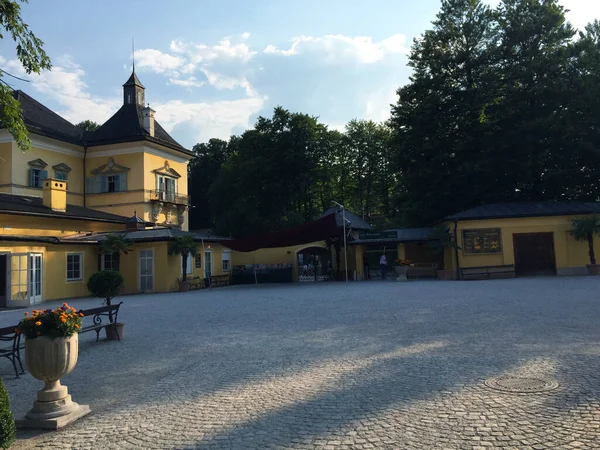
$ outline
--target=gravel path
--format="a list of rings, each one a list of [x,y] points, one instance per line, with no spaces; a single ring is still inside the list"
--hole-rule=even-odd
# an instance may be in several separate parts
[[[95,333],[82,334],[78,366],[64,381],[77,403],[89,404],[94,414],[56,433],[20,432],[14,449],[289,449],[600,449],[600,277],[522,279],[469,282],[426,281],[304,285],[238,286],[196,292],[123,297],[122,319],[126,324],[124,341],[95,343]],[[16,380],[9,361],[1,360],[0,372],[10,393],[13,410],[19,416],[29,408],[41,383],[27,375]],[[560,387],[544,393],[513,394],[492,389],[483,384],[487,378],[504,376],[538,378],[558,382]],[[12,324],[22,317],[22,311],[0,312],[0,327]],[[71,302],[78,308],[100,304],[96,298]]]

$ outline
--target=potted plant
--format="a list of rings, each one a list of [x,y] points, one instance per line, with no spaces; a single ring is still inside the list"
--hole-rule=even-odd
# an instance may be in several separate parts
[[[600,275],[600,265],[596,264],[596,261],[594,247],[594,235],[600,234],[600,216],[594,214],[589,216],[579,218],[571,220],[572,226],[570,233],[577,241],[587,241],[590,264],[586,265],[589,274],[596,275]]]
[[[395,260],[396,264],[394,268],[397,274],[397,281],[405,281],[407,280],[407,276],[408,270],[411,265],[411,261],[407,260],[397,259],[399,260]]]
[[[10,407],[10,401],[8,393],[0,377],[0,448],[7,449],[12,445],[15,439],[15,432],[16,430],[14,416]]]
[[[174,240],[169,249],[169,255],[181,255],[182,267],[182,278],[178,280],[180,292],[187,292],[189,289],[189,283],[187,280],[187,263],[189,256],[198,253],[198,244],[191,235],[178,237]]]
[[[24,420],[17,422],[17,426],[36,428],[44,428],[57,429],[90,412],[89,407],[72,402],[66,386],[61,385],[60,379],[70,373],[76,365],[78,357],[78,334],[81,328],[81,314],[64,302],[62,306],[56,309],[35,310],[30,314],[26,312],[26,317],[18,324],[19,332],[25,335],[25,356],[27,368],[33,377],[45,382],[45,387],[38,392],[33,407],[26,415]]]
[[[427,244],[429,251],[434,254],[440,254],[444,253],[446,249],[454,249],[459,250],[460,248],[457,244],[449,228],[443,224],[434,227],[431,236],[431,240]],[[444,269],[442,264],[442,268],[436,270],[437,278],[443,280],[451,280],[453,277],[453,271],[451,270]]]
[[[90,293],[95,296],[104,299],[106,306],[111,306],[111,300],[118,295],[123,285],[124,279],[120,272],[113,270],[103,270],[92,275],[87,282],[87,288]],[[124,323],[115,323],[115,327],[105,327],[107,340],[116,340],[123,337],[123,333]],[[111,311],[109,314],[109,320],[112,324],[114,319]]]

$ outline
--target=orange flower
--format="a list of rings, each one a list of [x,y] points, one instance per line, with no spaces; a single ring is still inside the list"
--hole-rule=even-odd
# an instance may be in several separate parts
[[[74,325],[76,329],[79,329],[81,327],[77,324]]]
[[[83,313],[79,313],[79,317],[84,317],[84,314]]]
[[[73,312],[76,312],[76,309],[75,308],[71,308],[72,313]]]
[[[25,312],[24,315],[27,316],[29,315],[29,312]]]
[[[42,324],[42,322],[40,321],[36,321],[35,324],[37,326],[41,326]]]
[[[61,317],[60,319],[62,323],[65,323],[67,319],[65,317]]]

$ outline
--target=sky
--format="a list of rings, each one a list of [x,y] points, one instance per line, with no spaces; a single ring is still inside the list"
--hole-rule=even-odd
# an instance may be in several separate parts
[[[397,88],[408,82],[407,54],[413,39],[428,29],[440,6],[440,0],[186,0],[104,0],[100,2],[76,0],[31,0],[22,6],[22,18],[42,41],[53,65],[52,70],[38,75],[25,75],[15,58],[13,41],[6,35],[0,42],[0,67],[29,80],[24,82],[4,78],[74,124],[87,118],[103,124],[122,105],[122,86],[132,71],[132,38],[135,43],[135,71],[146,88],[146,100],[156,112],[156,119],[179,142],[188,148],[214,137],[224,139],[252,127],[258,116],[270,116],[275,106],[316,116],[331,128],[341,129],[353,118],[381,121],[388,119]],[[581,30],[589,21],[600,17],[600,0],[561,0],[569,12],[566,19]],[[483,0],[493,6],[498,0]]]

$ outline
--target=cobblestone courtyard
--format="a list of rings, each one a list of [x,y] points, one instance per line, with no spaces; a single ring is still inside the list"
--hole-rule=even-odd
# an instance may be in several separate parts
[[[600,279],[591,277],[522,279],[473,282],[385,282],[338,284],[233,287],[181,294],[124,297],[120,317],[126,324],[124,341],[95,343],[95,332],[81,335],[79,363],[73,373],[63,380],[78,403],[89,404],[93,414],[65,429],[55,433],[19,432],[16,449],[46,448],[77,449],[264,449],[279,448],[308,449],[490,449],[600,449]],[[556,381],[561,385],[550,392],[531,394],[504,393],[485,386],[485,379],[503,376],[527,376]],[[42,384],[28,375],[15,380],[10,363],[4,359],[0,366],[16,415],[25,413]],[[0,326],[10,325],[22,316],[22,311],[0,312]],[[71,302],[80,308],[99,304],[96,298]]]

